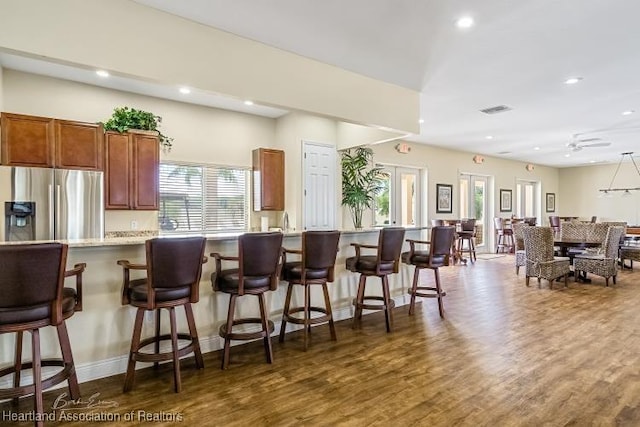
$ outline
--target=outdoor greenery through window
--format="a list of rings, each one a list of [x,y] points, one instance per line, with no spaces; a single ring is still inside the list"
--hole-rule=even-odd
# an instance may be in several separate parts
[[[194,164],[160,163],[160,196],[159,225],[162,232],[195,233],[242,232],[248,229],[249,214],[248,209],[249,198],[248,193],[249,169]]]

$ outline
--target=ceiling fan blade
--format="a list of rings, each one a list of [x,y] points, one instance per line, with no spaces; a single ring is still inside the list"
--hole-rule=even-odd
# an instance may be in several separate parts
[[[611,143],[609,142],[601,142],[599,143],[585,144],[581,144],[578,146],[583,147],[605,147],[611,145]]]

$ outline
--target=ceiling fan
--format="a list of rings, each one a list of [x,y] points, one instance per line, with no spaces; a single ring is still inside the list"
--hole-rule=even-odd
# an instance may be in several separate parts
[[[602,141],[601,138],[593,138],[579,139],[575,139],[574,135],[574,141],[567,144],[568,150],[575,152],[580,151],[584,148],[606,147],[612,144],[609,142],[596,142],[598,141]]]

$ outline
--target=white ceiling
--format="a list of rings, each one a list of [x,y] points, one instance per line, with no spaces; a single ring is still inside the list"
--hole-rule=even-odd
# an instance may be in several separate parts
[[[640,56],[637,45],[640,34],[640,2],[629,0],[493,0],[473,1],[451,0],[281,0],[259,1],[237,0],[134,0],[139,3],[302,55],[421,92],[422,132],[409,140],[489,155],[560,167],[602,162],[618,162],[621,152],[640,150]],[[566,145],[575,139],[593,139],[611,143],[608,147],[593,147],[570,153]],[[176,99],[175,88],[164,88],[138,82],[152,95]],[[471,15],[477,24],[463,31],[455,27],[455,20],[462,15]],[[494,115],[486,115],[478,110],[504,104],[513,110]],[[201,94],[195,102],[225,108],[221,105],[208,104],[215,94]],[[576,85],[564,85],[564,79],[578,75],[584,79]],[[284,110],[250,111],[276,118]],[[125,80],[110,86],[135,92]],[[239,100],[232,100],[237,109],[244,108]],[[636,114],[620,115],[625,110],[635,110]],[[191,103],[190,96],[177,99]]]

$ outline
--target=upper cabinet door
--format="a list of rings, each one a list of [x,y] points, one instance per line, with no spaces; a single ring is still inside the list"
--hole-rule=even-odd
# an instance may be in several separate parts
[[[260,148],[253,151],[254,206],[254,210],[269,210],[280,211],[284,210],[284,151],[272,149]]]
[[[104,144],[104,134],[102,125],[89,123],[70,121],[56,120],[55,126],[56,132],[56,167],[70,169],[103,170]]]
[[[129,135],[115,132],[108,132],[105,134],[106,144],[105,169],[105,209],[129,209],[131,201],[130,180],[131,182],[131,152]]]
[[[0,120],[1,134],[1,146],[2,164],[13,166],[42,167],[54,167],[54,119],[50,118],[23,115],[8,113],[2,113]]]
[[[133,176],[132,189],[133,197],[132,208],[142,210],[157,210],[159,205],[159,144],[158,137],[142,134],[137,134],[132,132],[130,136],[132,139],[132,157],[133,163],[132,168]]]

